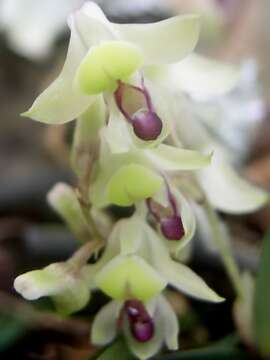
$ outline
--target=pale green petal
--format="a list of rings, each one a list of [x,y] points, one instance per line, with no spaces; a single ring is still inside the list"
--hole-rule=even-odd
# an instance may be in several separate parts
[[[117,333],[118,318],[119,318],[121,308],[124,304],[121,302],[111,301],[99,310],[97,314],[94,319],[91,330],[91,342],[93,345],[102,346],[106,345],[112,341],[116,337]]]
[[[161,187],[163,183],[163,178],[151,170],[141,165],[132,163],[134,164],[123,166],[113,175],[108,184],[105,190],[109,201],[113,204],[121,206],[129,206],[137,202],[153,196]]]
[[[159,311],[156,311],[154,320],[155,328],[155,332],[153,338],[148,341],[144,343],[139,342],[132,336],[127,319],[125,319],[124,324],[124,335],[131,351],[136,357],[142,360],[151,358],[153,356],[161,349],[164,337],[164,325]],[[157,308],[154,310],[158,310]]]
[[[134,256],[117,256],[102,269],[97,275],[95,280],[98,287],[106,294],[114,299],[123,300],[127,298],[133,297],[143,301],[147,301],[162,291],[166,285],[166,281],[150,266],[141,258],[133,255]]]
[[[169,303],[164,296],[160,295],[158,299],[158,306],[157,311],[160,312],[163,324],[163,329],[165,340],[165,342],[169,350],[177,350],[178,348],[179,323],[176,315],[173,309]]]
[[[172,90],[186,92],[194,98],[203,101],[226,94],[235,87],[240,79],[240,71],[236,66],[229,65],[213,60],[205,58],[196,54],[191,54],[179,63],[160,67],[148,68],[146,74],[151,78],[154,83],[155,79],[159,84],[164,84]]]
[[[156,269],[164,276],[170,285],[174,287],[180,291],[199,299],[215,302],[223,301],[223,298],[217,295],[214,291],[210,289],[204,281],[190,269],[186,266],[182,264],[176,262],[171,259],[164,243],[151,227],[145,224],[144,228],[145,230],[146,237],[151,247],[150,253],[152,266]]]
[[[196,170],[209,165],[211,161],[212,154],[205,155],[201,153],[196,151],[183,149],[164,144],[160,144],[157,148],[153,149],[147,149],[143,151],[148,158],[156,167],[167,171],[188,170]]]
[[[111,154],[117,154],[124,153],[130,150],[132,143],[132,138],[129,131],[128,126],[126,122],[122,117],[115,105],[114,101],[109,104],[110,110],[110,115],[108,125],[102,129],[102,136],[108,145],[110,150]]]
[[[162,274],[167,280],[169,284],[177,289],[182,292],[193,297],[203,300],[214,302],[220,302],[224,300],[223,298],[219,296],[211,289],[208,286],[204,281],[189,268],[183,264],[177,263],[174,261],[167,262],[169,263],[160,262],[159,267],[158,265],[159,270]]]
[[[228,160],[224,156],[221,151],[215,148],[215,151],[211,165],[207,168],[200,171],[198,175],[198,178],[212,205],[219,210],[234,214],[247,213],[255,211],[265,205],[269,200],[269,194],[257,187],[250,184],[238,175],[236,171],[231,166]]]
[[[77,22],[78,29],[83,41],[88,48],[92,45],[98,44],[103,41],[113,40],[117,38],[117,32],[115,28],[114,30],[113,24],[109,22],[101,8],[95,3],[91,1],[86,1],[80,9],[75,14],[79,19]]]
[[[76,27],[76,19],[72,18],[70,22],[71,32],[71,36],[66,61],[62,71],[58,78],[37,98],[31,108],[26,112],[23,115],[38,121],[50,124],[58,124],[67,122],[74,119],[88,108],[94,98],[89,96],[85,96],[73,87],[73,81],[75,73],[87,50],[84,45]]]
[[[120,241],[121,245],[121,254],[124,255],[134,254],[139,251],[143,237],[143,228],[141,225],[142,221],[138,216],[134,215],[128,219],[122,221],[120,225],[119,234]]]
[[[138,46],[142,50],[145,57],[145,65],[151,64],[168,63],[174,63],[179,61],[192,52],[197,42],[199,34],[199,17],[196,15],[187,15],[183,16],[178,16],[159,22],[148,24],[114,24],[114,28],[118,30],[122,39],[130,42]]]

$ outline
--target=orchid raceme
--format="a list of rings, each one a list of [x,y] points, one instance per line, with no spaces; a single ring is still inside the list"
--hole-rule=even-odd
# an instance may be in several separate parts
[[[132,353],[140,359],[147,359],[159,351],[164,342],[170,351],[177,349],[179,326],[175,313],[163,294],[167,286],[197,299],[214,303],[224,301],[202,279],[180,260],[195,232],[196,222],[193,205],[204,206],[210,202],[219,209],[234,212],[253,210],[266,201],[265,192],[245,184],[234,173],[216,142],[199,121],[192,105],[196,98],[210,99],[228,92],[237,82],[239,72],[232,67],[191,54],[197,42],[199,31],[199,18],[195,15],[179,16],[156,23],[143,25],[110,23],[96,3],[87,2],[69,17],[71,36],[66,61],[60,75],[36,100],[31,108],[24,115],[46,124],[58,124],[77,119],[71,152],[71,165],[77,177],[77,185],[57,184],[48,194],[49,203],[65,222],[81,246],[67,261],[52,264],[40,270],[31,271],[16,278],[14,287],[25,299],[34,300],[44,296],[51,297],[58,312],[66,315],[80,310],[87,304],[93,291],[101,291],[112,300],[98,312],[94,320],[91,332],[91,341],[97,346],[106,346],[118,335],[123,335]],[[113,221],[105,211],[110,204],[122,207],[131,206],[134,211],[130,217]],[[225,260],[234,265],[230,255],[226,253]],[[238,276],[236,267],[232,272]]]

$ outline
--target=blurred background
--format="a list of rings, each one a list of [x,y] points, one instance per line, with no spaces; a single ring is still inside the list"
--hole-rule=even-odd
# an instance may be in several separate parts
[[[77,316],[69,319],[63,319],[47,311],[51,304],[46,301],[37,302],[34,306],[26,303],[16,296],[12,285],[15,276],[22,272],[46,265],[50,262],[64,260],[73,252],[77,245],[75,241],[46,203],[46,194],[56,181],[72,181],[72,174],[69,169],[67,144],[72,126],[46,126],[22,117],[18,114],[28,109],[37,95],[55,78],[62,66],[67,48],[69,35],[66,18],[69,13],[83,4],[84,0],[0,0],[0,215],[0,359],[20,353],[20,359],[88,359],[93,350],[88,343],[90,316],[106,299],[99,295],[90,307]],[[270,88],[269,56],[270,52],[270,1],[264,0],[97,0],[111,21],[123,23],[128,22],[150,22],[164,19],[176,14],[194,12],[202,14],[202,29],[200,41],[197,48],[198,52],[223,61],[241,66],[242,76],[238,88],[216,104],[204,104],[207,115],[212,108],[212,116],[205,116],[208,125],[233,152],[235,164],[251,181],[270,189],[270,120],[269,116]],[[201,252],[202,242],[196,239],[191,264],[216,290],[229,299],[225,304],[216,306],[191,302],[173,293],[167,294],[178,310],[182,321],[182,348],[203,346],[232,332],[234,328],[230,309],[232,296],[231,289],[218,258],[205,248]],[[241,267],[254,271],[257,267],[261,240],[270,223],[270,206],[252,215],[232,217],[221,215],[229,227],[232,236],[235,255]]]

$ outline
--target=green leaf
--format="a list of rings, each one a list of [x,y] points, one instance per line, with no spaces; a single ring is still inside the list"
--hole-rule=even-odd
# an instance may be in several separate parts
[[[270,344],[269,340],[270,328],[270,289],[269,285],[270,273],[270,233],[269,231],[264,240],[261,252],[261,257],[255,287],[254,327],[255,333],[255,339],[258,346],[262,354],[266,356],[270,356]]]
[[[25,323],[20,319],[15,316],[14,316],[7,314],[0,314],[0,326],[1,330],[0,343],[0,351],[3,351],[12,346],[17,340],[19,338],[26,332],[27,328]]]
[[[200,349],[184,351],[180,351],[173,353],[165,355],[160,355],[153,358],[156,360],[235,360],[247,360],[252,358],[246,352],[238,348],[239,340],[239,336],[235,334],[232,334],[227,336],[221,340],[208,347]]]
[[[248,354],[241,350],[236,348],[217,348],[213,346],[206,349],[199,350],[183,351],[168,355],[160,356],[153,359],[158,360],[234,360],[232,359],[239,360],[247,360],[252,358]]]

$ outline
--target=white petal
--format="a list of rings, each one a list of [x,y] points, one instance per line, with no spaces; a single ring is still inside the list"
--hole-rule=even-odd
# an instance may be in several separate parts
[[[0,3],[0,29],[6,31],[9,44],[17,52],[31,59],[38,60],[42,59],[50,53],[53,47],[55,39],[65,30],[66,20],[67,15],[81,4],[84,0],[58,0],[56,3],[55,0],[48,0],[40,2],[35,0],[2,0]]]
[[[184,16],[178,16],[162,21],[150,24],[131,24],[125,25],[114,24],[114,26],[119,32],[123,40],[129,41],[141,48],[145,56],[145,65],[151,64],[168,63],[174,63],[179,61],[193,51],[198,39],[199,31],[199,17],[196,15],[186,15]]]
[[[106,345],[112,341],[116,337],[117,333],[117,322],[122,305],[122,302],[112,301],[100,309],[94,319],[91,330],[91,343],[98,346],[102,346]]]
[[[127,123],[123,118],[113,101],[110,101],[109,105],[110,107],[110,116],[109,121],[107,126],[103,128],[101,134],[104,140],[107,144],[112,154],[118,154],[126,152],[130,150],[132,142],[132,139],[129,132]]]
[[[125,318],[124,325],[124,335],[131,351],[135,356],[142,360],[149,359],[159,351],[162,345],[164,337],[164,325],[162,320],[161,314],[157,311],[154,318],[155,332],[153,338],[148,341],[144,343],[138,342],[132,335],[129,326],[128,322]]]
[[[22,115],[24,115],[38,121],[50,124],[58,124],[67,122],[72,120],[85,111],[90,105],[95,98],[95,97],[86,96],[77,91],[73,85],[75,73],[87,50],[76,28],[76,19],[74,16],[70,22],[71,31],[71,35],[69,47],[65,64],[62,71],[59,76],[35,101],[30,109]]]
[[[165,342],[169,350],[177,350],[178,348],[179,323],[176,315],[174,311],[169,303],[164,296],[160,295],[158,299],[158,311],[160,311],[163,322],[163,328],[165,338]]]
[[[97,5],[92,2],[86,2],[82,8],[69,17],[69,25],[71,29],[71,35],[69,47],[65,64],[62,71],[59,76],[36,100],[32,106],[24,115],[29,117],[35,120],[51,124],[55,124],[64,123],[72,120],[77,117],[87,109],[96,97],[88,96],[81,93],[74,84],[74,79],[76,71],[82,60],[91,46],[98,44],[102,41],[107,40],[112,40],[116,38],[116,32]]]
[[[196,170],[201,168],[210,164],[211,160],[212,154],[206,155],[196,151],[178,148],[164,144],[160,144],[157,148],[153,149],[148,149],[144,150],[145,154],[152,163],[157,167],[166,171],[189,170]]]
[[[250,184],[239,176],[224,156],[221,150],[216,147],[211,165],[207,168],[202,170],[198,173],[198,178],[212,205],[219,210],[226,212],[235,214],[246,213],[254,211],[265,205],[269,200],[269,194],[261,189]]]
[[[192,96],[196,100],[205,101],[226,94],[236,86],[240,79],[240,70],[236,67],[229,65],[210,59],[205,58],[196,54],[192,54],[177,64],[169,65],[151,70],[151,68],[148,70],[150,78],[159,82],[164,83],[173,90],[185,92]]]

